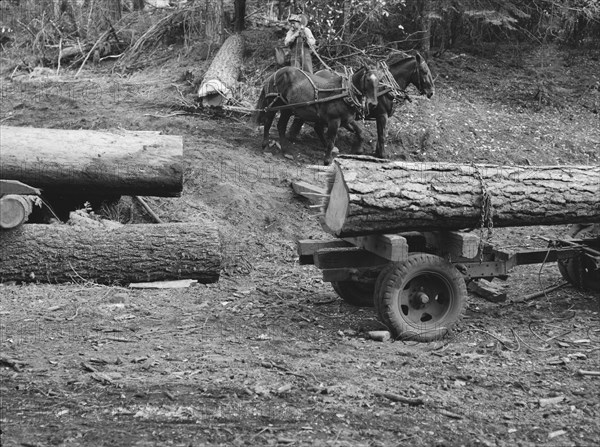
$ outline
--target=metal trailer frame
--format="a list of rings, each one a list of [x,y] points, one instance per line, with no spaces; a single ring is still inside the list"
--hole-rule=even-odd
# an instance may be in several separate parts
[[[466,282],[479,278],[491,279],[496,278],[506,279],[513,268],[520,265],[556,262],[563,277],[577,287],[600,290],[600,237],[581,239],[547,240],[550,245],[545,249],[522,250],[513,252],[498,250],[472,233],[452,231],[418,232],[380,234],[324,240],[298,240],[299,261],[301,265],[314,265],[323,272],[323,282],[331,282],[335,290],[345,301],[355,305],[375,305],[379,318],[396,336],[424,341],[434,340],[443,337],[462,315],[466,302]]]

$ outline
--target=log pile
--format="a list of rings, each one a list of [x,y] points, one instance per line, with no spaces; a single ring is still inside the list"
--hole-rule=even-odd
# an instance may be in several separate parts
[[[2,127],[0,131],[1,140],[0,163],[0,225],[0,281],[45,282],[93,281],[104,284],[189,279],[204,283],[217,282],[221,268],[221,243],[218,228],[212,223],[206,222],[123,225],[117,222],[102,220],[84,211],[70,213],[69,224],[23,224],[31,211],[31,200],[28,195],[41,193],[45,201],[50,196],[60,197],[59,204],[72,198],[113,197],[122,195],[179,196],[183,183],[182,154],[182,137],[160,135],[156,132],[104,132],[85,130],[69,130]]]
[[[330,233],[340,237],[411,231],[452,230],[486,227],[498,227],[600,222],[600,166],[519,166],[465,165],[450,163],[426,163],[386,162],[369,157],[338,157],[335,162],[329,181],[328,196],[323,206],[323,227]]]

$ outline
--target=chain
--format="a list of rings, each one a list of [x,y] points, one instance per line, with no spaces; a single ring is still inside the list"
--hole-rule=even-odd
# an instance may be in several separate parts
[[[356,110],[359,119],[363,119],[365,115],[366,101],[363,97],[363,93],[355,86],[352,78],[354,74],[354,70],[350,68],[344,67],[345,75],[343,78],[343,87],[347,90],[348,96],[344,98],[345,102]]]
[[[392,89],[390,92],[395,99],[402,97],[407,98],[408,96],[405,90],[401,88],[390,71],[388,66],[385,61],[380,61],[378,64],[378,68],[382,71],[383,75],[380,84],[384,87]]]
[[[488,190],[482,175],[478,167],[473,163],[471,163],[480,182],[482,196],[481,203],[480,230],[480,238],[479,247],[480,263],[483,259],[484,229],[487,227],[487,235],[484,240],[488,241],[491,237],[493,232],[493,210],[492,197]]]

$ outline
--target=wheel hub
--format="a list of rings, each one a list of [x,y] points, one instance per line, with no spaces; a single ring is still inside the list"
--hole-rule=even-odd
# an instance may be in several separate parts
[[[412,306],[416,309],[424,308],[430,301],[429,297],[425,292],[421,291],[417,291],[417,292],[413,294],[410,300]]]

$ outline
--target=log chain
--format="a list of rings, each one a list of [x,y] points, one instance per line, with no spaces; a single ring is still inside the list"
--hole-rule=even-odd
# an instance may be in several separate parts
[[[474,169],[479,181],[481,188],[482,199],[481,200],[480,234],[479,250],[480,262],[484,261],[483,260],[484,230],[484,228],[487,228],[487,235],[485,239],[487,241],[491,238],[493,230],[493,208],[492,197],[488,190],[482,175],[478,167],[474,163],[470,163]]]

